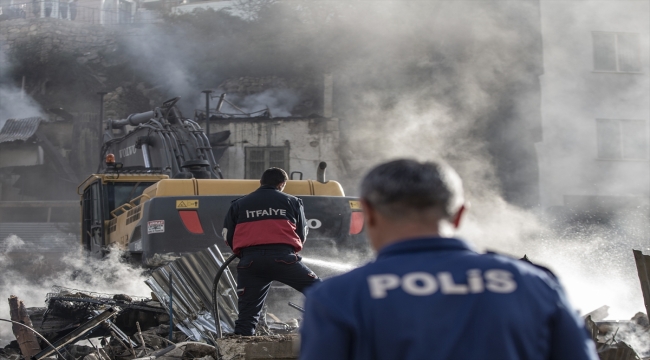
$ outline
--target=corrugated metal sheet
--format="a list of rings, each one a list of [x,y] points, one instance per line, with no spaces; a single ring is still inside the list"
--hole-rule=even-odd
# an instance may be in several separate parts
[[[42,119],[38,117],[31,117],[33,118],[17,119],[8,119],[5,123],[0,132],[0,143],[21,140],[25,141],[34,135]]]
[[[608,345],[603,348],[598,350],[598,355],[601,360],[638,360],[640,359],[634,350],[628,345],[624,342],[621,341],[614,344]]]
[[[19,253],[66,253],[78,248],[79,245],[75,235],[63,230],[71,225],[60,223],[0,223],[0,253],[14,252]]]
[[[150,278],[145,281],[169,312],[169,284],[170,272],[172,276],[174,324],[189,337],[195,341],[206,341],[213,342],[216,332],[215,323],[212,311],[213,307],[212,298],[212,285],[217,272],[220,267],[224,262],[223,256],[215,244],[207,249],[188,255],[155,270]],[[236,283],[229,270],[225,270],[219,283],[217,299],[220,315],[220,323],[223,333],[234,333],[234,321],[238,318],[236,287]]]

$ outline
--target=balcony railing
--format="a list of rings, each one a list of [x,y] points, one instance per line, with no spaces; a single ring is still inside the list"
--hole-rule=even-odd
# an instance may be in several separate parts
[[[56,0],[40,0],[14,4],[0,7],[0,21],[13,19],[48,18],[95,24],[110,25],[135,24],[152,23],[160,21],[160,13],[140,8],[136,8],[136,4],[124,1],[106,2],[104,8],[91,7],[78,5],[78,1]]]

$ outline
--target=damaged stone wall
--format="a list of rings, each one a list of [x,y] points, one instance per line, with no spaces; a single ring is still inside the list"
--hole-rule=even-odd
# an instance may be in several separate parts
[[[115,36],[116,30],[109,30],[100,25],[77,22],[72,22],[58,19],[48,18],[38,18],[34,19],[17,19],[0,22],[0,49],[5,52],[9,52],[20,41],[29,37],[37,36],[41,36],[46,39],[45,46],[50,47],[57,45],[66,50],[84,53],[91,52],[85,56],[79,60],[82,62],[95,59],[97,55],[97,51],[104,51],[111,46],[115,44]]]
[[[126,71],[129,61],[124,52],[119,50],[124,39],[134,37],[143,29],[131,26],[107,27],[102,25],[49,18],[10,19],[0,22],[0,50],[5,56],[0,58],[5,63],[0,66],[11,70],[10,79],[17,89],[24,85],[26,95],[34,100],[45,110],[52,108],[61,108],[72,114],[99,112],[99,97],[96,93],[100,91],[109,92],[105,115],[120,118],[134,112],[138,112],[151,106],[148,89],[153,88],[132,71]]]

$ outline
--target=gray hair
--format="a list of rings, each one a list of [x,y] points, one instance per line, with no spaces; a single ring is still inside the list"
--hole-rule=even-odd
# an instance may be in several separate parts
[[[442,218],[449,218],[457,212],[464,202],[463,195],[462,181],[454,169],[447,165],[431,162],[420,162],[408,159],[400,159],[377,165],[362,180],[360,192],[362,198],[382,214],[396,218],[402,218],[416,214],[435,212]]]

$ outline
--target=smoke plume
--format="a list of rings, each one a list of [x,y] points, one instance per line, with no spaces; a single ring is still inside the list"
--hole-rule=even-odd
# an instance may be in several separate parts
[[[25,118],[29,117],[44,116],[40,107],[31,97],[27,95],[18,87],[14,84],[10,77],[11,67],[4,51],[0,49],[0,129],[4,126],[4,122],[8,119],[13,118]]]
[[[53,244],[52,248],[63,249],[60,253],[39,253],[33,250],[27,251],[21,251],[27,244],[14,234],[2,240],[4,252],[0,254],[0,292],[5,300],[0,300],[0,312],[3,318],[9,318],[9,306],[6,300],[11,295],[16,295],[24,302],[26,307],[45,307],[46,294],[52,291],[52,286],[57,285],[63,287],[107,294],[125,294],[138,296],[149,297],[151,292],[144,282],[145,278],[141,273],[142,269],[135,268],[123,262],[119,251],[112,251],[107,258],[100,260],[86,256],[81,249],[75,247],[72,241],[74,237],[51,236],[46,240]],[[11,329],[11,325],[3,322],[0,326],[0,344],[6,344],[15,339]]]
[[[551,46],[542,50],[540,1],[475,1],[289,2],[267,2],[248,21],[223,12],[203,11],[170,17],[165,24],[146,27],[137,35],[124,40],[122,48],[133,60],[132,66],[171,94],[185,96],[185,109],[203,108],[201,89],[217,87],[223,80],[243,76],[300,76],[317,79],[327,72],[334,75],[335,116],[344,119],[341,132],[346,144],[341,150],[350,176],[341,180],[349,193],[354,193],[361,173],[376,163],[396,157],[445,160],[455,167],[463,178],[472,205],[461,234],[482,249],[491,249],[520,257],[524,255],[558,272],[575,304],[585,313],[604,304],[611,305],[611,317],[626,318],[644,308],[630,248],[648,249],[648,244],[640,240],[647,224],[642,221],[631,222],[623,213],[613,217],[609,223],[575,224],[567,219],[548,218],[539,206],[539,169],[535,144],[544,140],[544,146],[560,149],[570,147],[573,140],[560,137],[554,142],[552,133],[542,134],[541,85],[544,58],[571,59],[570,55]],[[285,104],[288,114],[293,103],[280,93],[264,93],[262,97],[244,99],[250,111],[275,101]],[[544,26],[564,26],[573,22],[565,19]],[[585,2],[579,6],[602,6],[602,2]],[[569,9],[578,3],[556,3]],[[616,3],[610,3],[611,11],[619,12]]]
[[[566,51],[577,44],[553,46],[564,39],[543,39],[551,44],[542,51],[540,1],[441,1],[269,2],[246,20],[223,12],[205,11],[168,17],[163,24],[148,25],[121,40],[118,51],[129,60],[129,67],[167,97],[182,96],[184,113],[204,107],[202,89],[215,89],[223,80],[244,76],[285,76],[321,78],[324,73],[334,74],[334,116],[344,119],[341,133],[346,145],[339,150],[345,160],[348,176],[340,180],[352,195],[363,172],[379,162],[399,157],[446,161],[457,169],[464,181],[471,207],[459,234],[483,250],[496,250],[519,258],[525,254],[533,261],[549,267],[559,275],[573,302],[584,314],[605,304],[610,306],[610,318],[627,319],[644,307],[631,249],[647,250],[647,218],[640,212],[618,212],[607,220],[576,223],[567,218],[550,217],[539,206],[539,169],[535,144],[545,141],[543,146],[561,151],[577,146],[589,147],[573,138],[552,132],[542,134],[541,85],[544,58],[567,62],[566,73],[577,71],[572,61],[579,58]],[[73,258],[69,269],[36,282],[27,282],[2,260],[8,275],[2,283],[7,296],[14,291],[27,299],[42,299],[47,287],[53,284],[93,289],[104,292],[123,291],[138,295],[140,287],[101,276],[70,280],[74,271],[89,268]],[[274,103],[279,110],[274,116],[291,112],[294,101],[304,95],[270,91],[242,100],[249,111]],[[616,2],[589,1],[557,2],[556,6],[585,6],[620,15],[621,21],[609,25],[607,31],[631,31]],[[581,128],[575,113],[562,114],[561,97],[553,109],[564,116],[568,127],[580,134],[593,134],[592,128]],[[89,266],[103,275],[107,269],[135,276],[115,259]],[[601,183],[623,184],[620,171],[603,174]],[[559,18],[543,26],[569,26],[585,19]],[[585,84],[566,84],[567,88],[584,90]],[[637,100],[640,95],[624,92],[620,94]],[[648,41],[642,43],[646,55]]]

